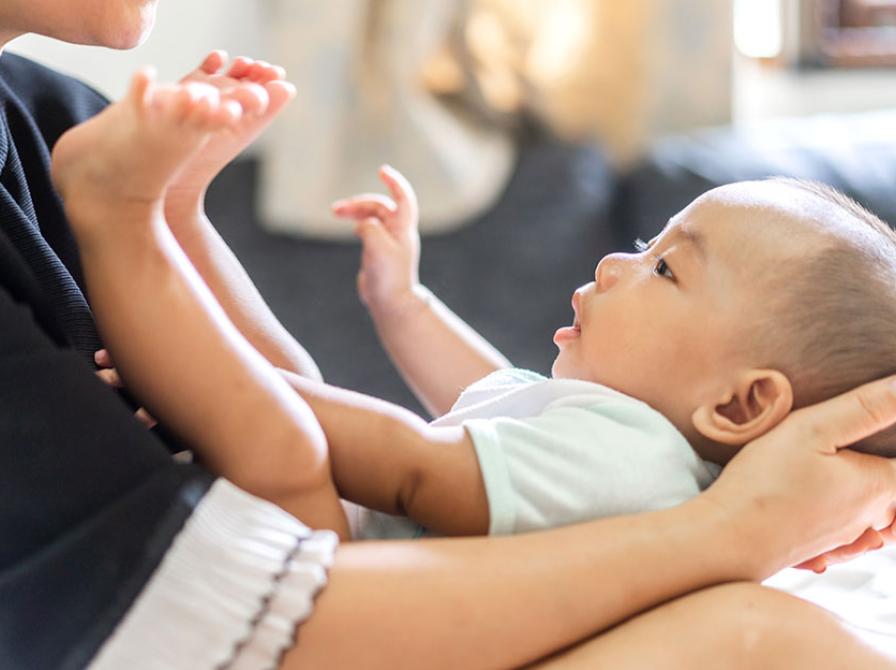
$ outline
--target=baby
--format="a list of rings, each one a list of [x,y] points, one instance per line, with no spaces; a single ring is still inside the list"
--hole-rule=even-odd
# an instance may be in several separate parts
[[[559,349],[550,380],[528,371],[503,369],[467,387],[449,412],[431,425],[462,425],[472,441],[488,501],[490,533],[517,532],[677,504],[705,488],[740,447],[768,431],[792,411],[896,370],[896,234],[879,219],[829,186],[781,178],[729,185],[706,193],[670,220],[662,233],[648,243],[637,240],[635,253],[606,255],[597,266],[593,280],[572,294],[573,325],[558,330],[553,339]],[[380,172],[395,201],[365,194],[333,205],[335,214],[356,218],[364,249],[359,286],[385,345],[424,404],[441,413],[421,378],[446,379],[444,399],[453,397],[449,368],[458,364],[430,344],[436,325],[422,338],[419,323],[441,310],[445,329],[458,329],[416,282],[416,208],[412,189],[401,176],[388,168]],[[380,515],[364,515],[361,536],[404,536],[410,528]],[[855,446],[860,450],[890,456],[896,454],[896,434],[891,429]],[[387,236],[404,254],[388,249]]]
[[[704,194],[671,220],[659,236],[628,254],[612,254],[600,260],[593,280],[573,294],[573,325],[557,330],[553,380],[510,368],[503,358],[417,283],[419,242],[414,194],[401,175],[386,167],[381,173],[395,200],[365,195],[335,205],[336,214],[357,219],[363,250],[359,289],[387,349],[425,405],[444,417],[429,424],[401,407],[272,368],[230,321],[167,229],[162,200],[167,186],[212,137],[227,132],[254,112],[244,90],[221,92],[190,83],[163,86],[138,73],[127,97],[90,121],[69,131],[54,148],[53,170],[82,253],[86,279],[99,327],[126,382],[151,411],[193,447],[210,468],[250,491],[273,500],[311,526],[331,528],[346,538],[349,529],[338,496],[374,510],[410,518],[418,528],[445,535],[521,532],[595,517],[674,505],[700,492],[742,445],[770,430],[793,409],[895,371],[892,334],[896,319],[896,238],[882,222],[827,187],[785,180],[733,184]],[[856,445],[867,452],[894,455],[891,431]],[[375,519],[365,526],[365,535],[392,531]]]

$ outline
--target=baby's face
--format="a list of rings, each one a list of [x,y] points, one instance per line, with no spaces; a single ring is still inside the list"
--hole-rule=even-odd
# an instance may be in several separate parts
[[[777,264],[805,250],[814,239],[794,189],[765,182],[748,182],[723,187],[704,194],[672,219],[658,236],[634,253],[615,253],[602,258],[597,266],[593,281],[577,289],[571,298],[575,315],[573,326],[559,329],[553,338],[560,351],[552,368],[554,378],[577,378],[601,383],[643,400],[668,417],[685,433],[694,409],[718,391],[719,383],[746,367],[755,367],[746,326],[761,311],[770,291],[779,288],[767,280]]]

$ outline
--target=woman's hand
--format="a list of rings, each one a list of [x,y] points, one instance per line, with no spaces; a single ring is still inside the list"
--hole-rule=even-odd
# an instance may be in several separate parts
[[[795,411],[775,429],[744,447],[702,497],[725,510],[746,550],[753,546],[773,551],[761,553],[783,557],[777,569],[808,562],[815,556],[819,562],[809,567],[821,567],[821,560],[849,557],[877,545],[877,530],[882,538],[892,535],[896,510],[896,460],[870,456],[844,449],[851,444],[896,422],[896,383],[892,377],[867,384],[827,401]],[[757,574],[760,579],[769,575]]]
[[[362,241],[361,265],[358,276],[358,294],[368,309],[381,315],[400,315],[403,305],[412,299],[414,290],[419,284],[418,273],[420,254],[420,239],[418,227],[418,206],[416,196],[409,182],[394,168],[385,165],[379,169],[379,176],[389,190],[391,198],[377,194],[363,194],[333,203],[332,210],[336,216],[356,220],[355,232]]]
[[[886,545],[896,542],[896,523],[888,528],[879,531],[872,528],[867,529],[859,538],[850,544],[839,547],[794,566],[799,569],[811,570],[819,574],[824,572],[828,566],[848,561],[866,553],[880,549]]]
[[[100,369],[95,373],[100,379],[113,388],[119,389],[124,387],[122,380],[116,369],[109,353],[107,349],[102,349],[94,353],[94,359],[96,364]],[[135,413],[135,418],[143,424],[149,429],[153,428],[158,422],[149,414],[145,408],[141,407]]]

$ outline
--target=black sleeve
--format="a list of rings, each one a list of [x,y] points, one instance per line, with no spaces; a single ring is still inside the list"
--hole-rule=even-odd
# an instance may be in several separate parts
[[[133,418],[132,413],[110,388],[97,379],[89,365],[74,351],[57,345],[34,319],[30,308],[0,288],[0,668],[83,667],[137,595],[181,526],[213,479],[199,467],[174,464],[164,446]]]

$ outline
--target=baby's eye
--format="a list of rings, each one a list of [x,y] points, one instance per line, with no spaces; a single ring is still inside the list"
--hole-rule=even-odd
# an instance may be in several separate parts
[[[663,258],[658,258],[656,264],[654,268],[654,273],[660,276],[663,276],[674,280],[675,277],[671,269],[668,264]]]
[[[654,268],[654,274],[675,280],[675,277],[667,262],[662,257],[656,258],[656,264]],[[651,248],[651,244],[644,241],[640,238],[636,238],[633,243],[635,250],[639,252],[644,252]]]

